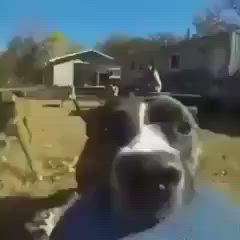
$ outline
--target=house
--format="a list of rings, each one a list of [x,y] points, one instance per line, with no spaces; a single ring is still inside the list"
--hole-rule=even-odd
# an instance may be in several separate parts
[[[46,67],[44,74],[43,81],[44,85],[51,86],[66,87],[71,86],[82,87],[86,85],[95,86],[103,85],[107,85],[112,82],[119,82],[121,77],[121,70],[120,66],[115,63],[114,58],[103,53],[95,50],[89,49],[91,50],[87,50],[58,57],[49,60]]]
[[[128,84],[132,81],[136,81],[142,76],[143,70],[147,64],[153,64],[159,71],[163,84],[164,91],[191,93],[206,95],[222,94],[223,91],[226,91],[226,85],[229,85],[231,78],[239,71],[240,65],[240,32],[234,32],[232,33],[221,33],[212,36],[198,37],[194,36],[191,38],[172,44],[165,43],[163,46],[159,46],[159,49],[153,52],[129,53],[129,58],[122,67],[122,80],[121,82],[123,86]]]

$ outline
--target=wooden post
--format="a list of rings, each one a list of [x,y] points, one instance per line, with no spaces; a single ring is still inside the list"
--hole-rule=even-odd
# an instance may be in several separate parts
[[[96,85],[99,86],[100,82],[100,76],[99,72],[97,72],[96,77]]]

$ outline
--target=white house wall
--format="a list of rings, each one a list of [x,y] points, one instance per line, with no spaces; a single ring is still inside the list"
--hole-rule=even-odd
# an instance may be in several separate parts
[[[226,63],[227,55],[226,48],[220,47],[219,47],[212,49],[210,52],[210,60],[209,69],[213,75],[213,76],[218,77],[222,75],[221,72],[224,68]]]
[[[73,69],[74,64],[73,61],[68,62],[63,63],[55,65],[54,66],[54,71],[53,75],[54,80],[53,82],[54,86],[71,86],[73,85],[74,73],[74,67]]]

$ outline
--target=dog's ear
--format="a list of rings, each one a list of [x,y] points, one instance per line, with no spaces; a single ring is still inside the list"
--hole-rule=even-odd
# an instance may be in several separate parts
[[[107,124],[108,115],[110,114],[104,106],[102,106],[92,109],[79,112],[82,119],[86,124],[86,133],[87,137],[92,138],[96,138],[96,139],[105,131]]]
[[[148,102],[148,115],[149,121],[153,123],[162,122],[169,122],[167,121],[174,122],[187,122],[190,124],[191,128],[197,128],[198,126],[196,121],[195,120],[194,115],[196,118],[196,114],[191,113],[196,112],[195,109],[189,108],[185,106],[179,101],[171,97],[167,96],[159,96],[158,98],[152,99]]]
[[[97,118],[98,113],[100,112],[99,109],[100,107],[88,109],[85,110],[81,109],[80,108],[78,103],[75,99],[73,102],[75,106],[76,110],[76,111],[78,114],[86,124],[90,123],[96,116]]]
[[[161,122],[171,122],[176,124],[178,136],[176,139],[179,139],[175,143],[176,147],[182,152],[186,152],[188,156],[184,157],[184,158],[190,172],[193,176],[198,168],[199,159],[201,152],[201,143],[198,135],[198,131],[199,127],[195,119],[196,117],[196,110],[185,106],[179,101],[171,97],[167,96],[159,96],[159,97],[148,102],[148,118],[151,123],[161,124]],[[187,151],[189,148],[190,152]]]
[[[97,121],[101,116],[102,114],[103,116],[104,108],[102,107],[98,107],[94,108],[85,110],[81,110],[79,113],[79,114],[82,119],[86,124],[91,124],[91,126],[93,122]]]
[[[122,146],[126,144],[137,134],[138,128],[136,124],[135,118],[138,119],[138,115],[133,117],[130,115],[137,115],[135,104],[134,102],[127,99],[108,99],[104,105],[93,109],[87,110],[81,110],[77,107],[79,114],[83,120],[86,124],[86,133],[87,137],[97,140],[102,141],[110,141],[118,146]]]
[[[78,102],[75,100],[74,99],[74,104],[76,108],[76,110],[78,114],[85,123],[86,125],[86,134],[88,138],[97,139],[98,139],[98,136],[103,132],[106,127],[107,126],[105,126],[107,122],[106,119],[110,112],[110,107],[105,105],[85,110],[84,109],[80,109]]]

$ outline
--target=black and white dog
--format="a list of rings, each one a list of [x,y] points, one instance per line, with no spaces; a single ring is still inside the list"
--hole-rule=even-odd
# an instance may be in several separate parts
[[[154,224],[160,222],[176,210],[190,201],[194,195],[194,179],[201,150],[197,132],[198,126],[188,108],[173,98],[166,96],[161,96],[151,99],[128,98],[124,99],[114,98],[103,106],[80,113],[86,123],[88,140],[77,165],[76,174],[79,191],[86,196],[90,191],[105,192],[109,201],[109,209],[126,222],[138,226],[150,223]],[[83,239],[94,239],[83,234]],[[54,236],[63,236],[64,234],[53,233]],[[75,222],[77,228],[81,223]],[[66,239],[56,237],[53,239]],[[118,239],[113,237],[111,239]]]
[[[200,150],[199,140],[197,133],[197,124],[189,110],[178,101],[168,96],[159,96],[159,97],[143,101],[135,99],[128,99],[114,100],[105,104],[106,105],[93,110],[82,115],[87,124],[89,140],[79,162],[79,169],[77,172],[77,180],[84,190],[83,184],[89,179],[89,185],[96,186],[103,184],[110,187],[112,202],[119,212],[139,220],[144,216],[145,221],[149,217],[154,217],[158,218],[167,210],[172,210],[176,207],[191,199],[193,191],[193,180],[197,168]],[[85,162],[88,167],[82,166]],[[86,173],[92,173],[86,177]]]

